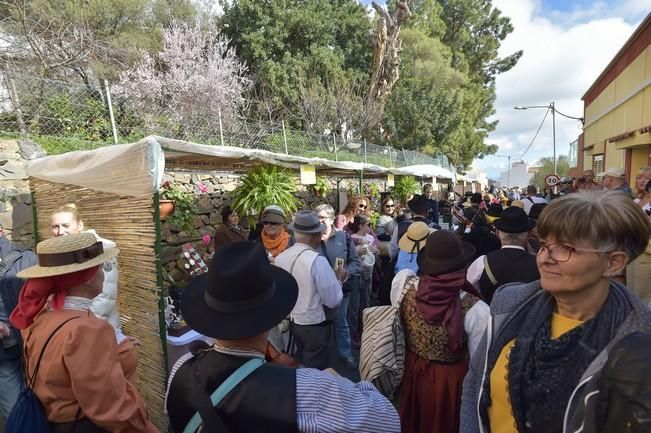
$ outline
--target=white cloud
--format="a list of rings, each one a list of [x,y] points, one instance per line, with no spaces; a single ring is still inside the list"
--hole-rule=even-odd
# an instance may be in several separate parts
[[[583,116],[583,103],[580,99],[640,23],[640,12],[645,12],[640,0],[621,1],[614,7],[601,2],[594,3],[591,8],[580,11],[576,10],[564,13],[556,11],[543,11],[539,0],[495,0],[494,4],[506,16],[510,17],[514,26],[514,32],[507,37],[500,49],[500,55],[505,56],[521,49],[525,51],[517,65],[510,71],[497,77],[496,87],[497,97],[495,119],[500,120],[497,129],[490,134],[487,142],[500,145],[499,154],[509,154],[514,158],[519,158],[531,141],[545,113],[545,109],[513,110],[514,105],[547,105],[554,100],[557,110],[572,116]],[[568,153],[569,143],[575,140],[581,132],[580,123],[557,115],[556,120],[556,147],[557,155]],[[541,157],[552,155],[552,121],[550,113],[533,145],[524,157],[525,161],[533,163]],[[485,169],[491,178],[497,178],[504,165],[504,158],[488,157],[483,160],[476,160],[473,166]],[[637,21],[631,24],[626,20],[637,16]]]

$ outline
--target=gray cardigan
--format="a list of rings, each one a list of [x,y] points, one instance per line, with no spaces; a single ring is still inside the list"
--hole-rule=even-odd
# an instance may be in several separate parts
[[[486,421],[480,419],[479,404],[481,393],[488,392],[487,379],[491,373],[487,369],[488,349],[492,355],[502,350],[502,347],[492,347],[490,343],[505,324],[518,310],[541,294],[542,290],[539,281],[526,284],[517,283],[504,285],[498,289],[491,304],[491,314],[486,332],[473,358],[463,386],[460,426],[460,433],[487,433],[491,431]],[[632,311],[617,331],[615,337],[608,345],[593,361],[582,376],[566,407],[563,429],[563,433],[574,433],[582,430],[583,426],[594,424],[595,420],[600,375],[610,350],[621,338],[635,331],[639,331],[651,334],[651,312],[645,303],[625,287],[627,297],[632,306]],[[619,283],[611,281],[611,285],[622,287]]]

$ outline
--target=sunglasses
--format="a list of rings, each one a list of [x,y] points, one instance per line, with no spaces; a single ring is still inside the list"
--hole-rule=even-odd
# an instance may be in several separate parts
[[[396,206],[392,204],[391,204],[386,204],[385,207],[388,208],[392,208]]]
[[[281,223],[265,221],[262,222],[262,223],[264,226],[269,225],[274,225],[272,226],[280,225]]]
[[[364,209],[368,206],[367,205],[361,204],[358,205],[359,209]]]

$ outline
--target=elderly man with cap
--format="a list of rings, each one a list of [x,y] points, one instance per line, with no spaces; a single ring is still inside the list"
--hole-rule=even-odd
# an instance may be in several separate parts
[[[322,369],[328,367],[330,362],[330,352],[329,348],[333,333],[331,321],[326,320],[324,307],[336,308],[343,299],[342,284],[348,276],[344,267],[332,268],[326,258],[316,250],[320,247],[322,234],[326,229],[325,224],[321,223],[316,212],[306,210],[297,212],[294,220],[288,227],[294,234],[296,244],[283,252],[276,258],[275,265],[289,272],[297,281],[299,290],[298,299],[290,315],[292,333],[296,350],[296,358],[306,366]]]
[[[626,183],[625,178],[626,173],[624,169],[620,168],[609,168],[598,175],[602,178],[602,186],[607,190],[621,191],[630,196],[633,197],[633,193],[629,185]]]
[[[195,355],[189,354],[180,359],[174,367],[170,378],[166,406],[174,433],[195,432],[203,425],[203,431],[210,432],[218,431],[271,433],[280,432],[400,432],[399,418],[391,403],[367,382],[354,383],[326,372],[307,368],[296,369],[265,362],[268,331],[286,316],[300,297],[300,290],[295,279],[286,271],[265,261],[265,251],[258,243],[240,242],[227,245],[217,251],[208,273],[194,280],[185,291],[181,309],[185,320],[198,332],[217,339],[211,350],[201,350]],[[218,395],[223,397],[215,403]]]
[[[502,245],[501,249],[478,257],[470,266],[467,271],[467,279],[474,287],[480,291],[486,302],[490,303],[497,288],[505,284],[514,282],[525,283],[538,280],[540,276],[536,263],[536,257],[526,250],[529,233],[535,227],[536,221],[528,218],[524,210],[518,207],[512,206],[502,211],[500,219],[494,223]]]

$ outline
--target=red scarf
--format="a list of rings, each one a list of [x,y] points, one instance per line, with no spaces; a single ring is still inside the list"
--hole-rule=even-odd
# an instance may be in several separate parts
[[[63,308],[64,300],[67,293],[67,289],[87,282],[93,278],[99,269],[99,265],[91,268],[75,272],[57,276],[38,278],[29,278],[21,289],[17,306],[10,315],[10,321],[16,329],[25,329],[33,323],[34,319],[43,308],[47,301],[49,296],[52,295],[51,305],[53,309],[59,309]]]
[[[463,313],[459,294],[461,290],[480,297],[476,290],[466,279],[466,267],[450,273],[435,276],[429,275],[421,275],[416,292],[416,300],[417,306],[426,322],[435,326],[445,326],[448,336],[448,347],[453,354],[457,354],[463,347]]]

